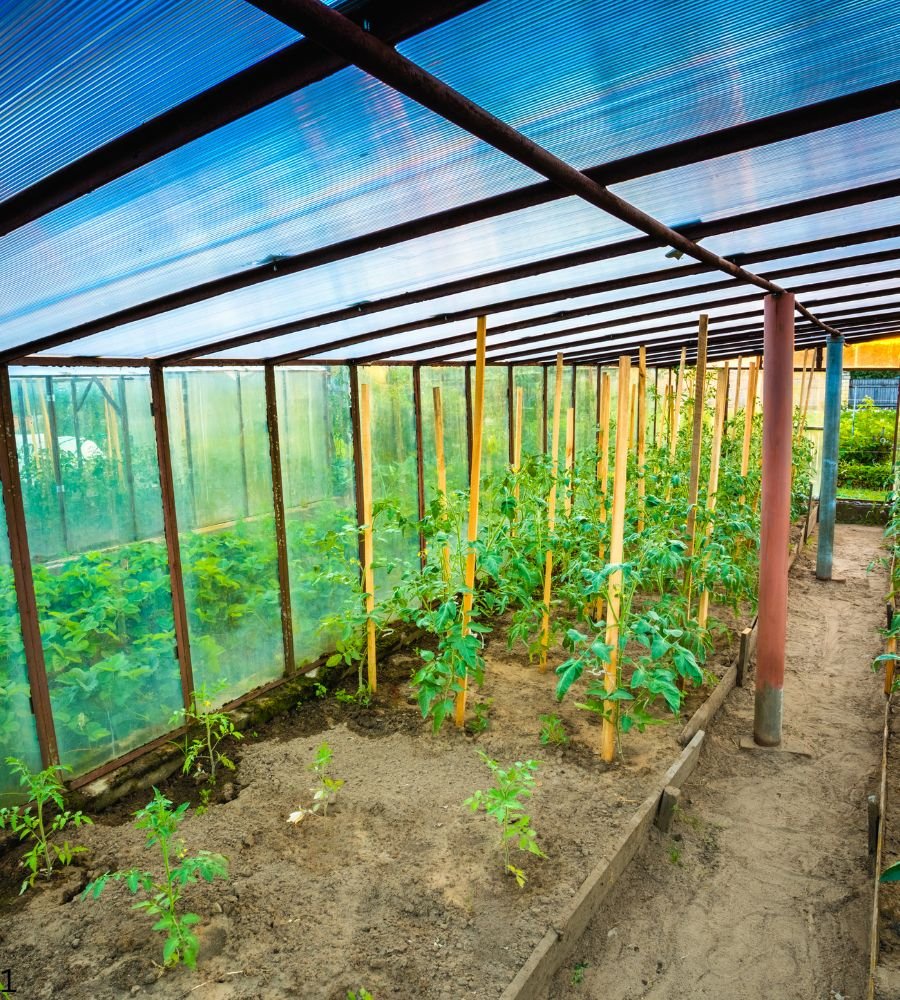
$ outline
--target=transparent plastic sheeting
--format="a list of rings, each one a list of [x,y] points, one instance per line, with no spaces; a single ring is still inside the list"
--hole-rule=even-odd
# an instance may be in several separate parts
[[[0,283],[7,288],[2,346],[8,346],[261,261],[298,252],[534,181],[529,171],[370,78],[350,68],[178,150],[12,234]],[[710,2],[638,4],[632,0],[599,11],[575,0],[555,5],[497,0],[403,44],[403,51],[572,163],[582,166],[894,79],[900,59],[893,41],[894,5],[887,0],[775,5],[767,1],[727,7]],[[375,297],[395,286],[418,287],[470,268],[472,261],[502,263],[619,238],[632,231],[589,207],[558,204],[416,246],[383,254],[368,276],[358,261],[347,261],[278,293],[239,293],[238,299],[114,338],[88,352],[110,354],[207,342],[270,320],[280,298],[288,320],[316,301],[315,309]],[[890,128],[875,120],[719,161],[618,185],[617,190],[670,223],[776,202],[784,197],[865,183],[888,175]],[[622,38],[645,39],[645,44],[622,46]]]
[[[257,62],[300,37],[295,32],[241,0],[153,0],[124,4],[119,0],[41,0],[6,0],[0,12],[0,47],[3,69],[0,79],[0,144],[5,165],[0,183],[0,199],[9,196],[112,139]]]

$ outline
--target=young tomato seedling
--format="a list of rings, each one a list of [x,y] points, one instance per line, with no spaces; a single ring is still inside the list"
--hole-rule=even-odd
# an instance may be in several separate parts
[[[568,743],[568,737],[564,726],[559,717],[553,714],[544,714],[539,717],[540,725],[539,737],[540,741],[543,745],[553,745],[560,746]]]
[[[0,809],[0,829],[9,829],[22,841],[31,841],[31,846],[20,862],[30,872],[20,887],[20,895],[33,886],[39,874],[49,878],[56,863],[67,867],[75,855],[86,851],[85,847],[71,845],[65,840],[60,846],[50,841],[50,835],[71,826],[78,827],[93,822],[81,813],[64,810],[63,787],[58,772],[71,769],[60,766],[50,767],[34,774],[22,760],[9,756],[5,762],[13,772],[18,774],[20,786],[28,790],[28,801],[26,805]],[[47,809],[54,805],[58,811],[52,819],[47,815]]]
[[[306,816],[313,815],[321,811],[323,816],[327,816],[328,805],[336,798],[337,794],[344,784],[344,780],[331,777],[328,772],[333,755],[333,751],[327,742],[323,742],[318,748],[313,762],[309,767],[317,779],[317,785],[312,788],[313,796],[312,804],[308,808],[300,807],[288,816],[288,822],[296,824],[302,821]]]
[[[232,721],[226,713],[213,710],[213,696],[216,692],[209,693],[204,684],[192,694],[190,708],[180,710],[173,715],[172,723],[199,727],[201,734],[192,739],[186,733],[183,745],[178,744],[184,755],[183,774],[192,773],[198,778],[207,777],[210,786],[215,785],[217,768],[221,766],[229,770],[235,770],[235,764],[219,747],[226,738],[240,740],[244,735],[236,730]]]
[[[474,812],[482,809],[499,824],[505,871],[513,875],[519,887],[523,888],[528,878],[523,871],[511,863],[510,846],[542,858],[547,857],[537,844],[536,833],[531,824],[531,818],[526,812],[521,800],[532,796],[539,762],[532,760],[515,763],[505,769],[479,749],[478,755],[491,771],[495,780],[495,787],[484,791],[478,790],[463,803]]]
[[[203,851],[189,858],[183,845],[174,838],[189,806],[187,802],[172,810],[171,802],[155,788],[152,800],[136,814],[135,828],[146,831],[146,848],[159,847],[163,869],[162,878],[136,868],[104,874],[85,887],[82,897],[97,899],[110,881],[123,881],[132,894],[142,892],[147,897],[134,905],[156,919],[152,929],[167,933],[163,953],[164,965],[171,966],[183,962],[191,968],[196,964],[199,941],[192,929],[201,919],[196,913],[180,913],[179,905],[184,887],[201,879],[210,883],[215,877],[228,878],[227,859],[220,855]]]

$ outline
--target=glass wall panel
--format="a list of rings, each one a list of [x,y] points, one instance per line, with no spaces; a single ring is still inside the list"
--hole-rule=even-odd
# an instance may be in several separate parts
[[[509,465],[508,373],[508,368],[504,366],[486,366],[485,372],[484,422],[483,433],[482,477],[501,476]],[[473,386],[475,374],[473,368],[472,372]]]
[[[563,369],[559,432],[558,455],[558,468],[563,471],[565,464],[566,423],[568,410],[572,407],[572,392],[574,367],[566,364]],[[555,402],[555,393],[556,373],[555,365],[548,368],[548,444],[552,447],[553,421],[553,409]]]
[[[386,518],[377,514],[374,548],[376,591],[379,595],[398,580],[404,569],[417,564],[419,547],[418,532],[413,525],[418,518],[418,494],[416,456],[415,413],[413,395],[412,368],[408,366],[367,366],[359,371],[360,384],[369,383],[371,398],[371,423],[373,502],[387,504],[396,509],[405,524],[398,528],[391,526]]]
[[[523,457],[532,454],[540,454],[545,451],[544,428],[544,368],[540,366],[517,366],[513,368],[515,388],[523,388],[522,451]]]
[[[465,394],[465,367],[438,367],[422,367],[420,372],[423,426],[423,444],[424,474],[426,502],[430,501],[437,489],[437,478],[435,440],[434,401],[433,388],[440,387],[443,415],[444,449],[448,492],[468,489],[469,485],[467,421]]]
[[[576,403],[575,426],[575,442],[577,455],[584,452],[589,454],[595,452],[597,447],[597,366],[581,366],[576,369]]]
[[[320,623],[325,616],[341,612],[354,592],[341,582],[342,575],[357,573],[359,558],[350,412],[349,371],[345,366],[276,369],[276,385],[295,655],[297,666],[308,664],[332,649],[334,636],[320,630]]]
[[[272,492],[266,421],[264,374],[263,370],[214,370],[166,372],[165,381],[172,463],[195,688],[204,687],[221,704],[282,675],[284,668]]]
[[[30,375],[13,378],[17,443],[22,473],[26,520],[32,547],[34,582],[53,713],[62,762],[81,774],[168,731],[172,714],[182,704],[179,668],[174,653],[174,630],[165,542],[162,537],[159,484],[148,375],[135,373],[88,375],[81,371],[76,375]]]
[[[5,763],[6,757],[15,757],[25,762],[31,770],[41,770],[41,761],[34,717],[31,712],[29,701],[30,691],[12,571],[9,543],[2,497],[0,497],[0,574],[0,620],[2,627],[0,638],[0,805],[7,805],[18,798],[18,782]]]

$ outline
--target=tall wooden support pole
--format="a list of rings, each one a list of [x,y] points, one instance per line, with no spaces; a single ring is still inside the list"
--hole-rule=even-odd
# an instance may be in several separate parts
[[[46,767],[60,763],[51,706],[27,534],[16,442],[15,424],[8,367],[4,365],[0,367],[0,475],[10,551],[11,565],[22,639],[42,766]],[[9,747],[10,751],[22,752],[25,748]],[[22,426],[22,438],[27,434]]]
[[[811,352],[812,356],[809,373],[805,391],[801,405],[799,428],[801,433],[806,430],[806,422],[815,371],[814,372],[815,352]]]
[[[519,521],[520,484],[518,478],[518,474],[521,468],[522,452],[522,429],[524,405],[524,391],[523,387],[516,387],[515,396],[513,446],[512,469],[514,476],[514,484],[513,491],[515,503],[515,520]],[[515,522],[511,528],[511,534],[515,534]]]
[[[466,636],[473,606],[476,565],[475,543],[478,537],[478,523],[483,432],[486,344],[486,316],[477,318],[475,375],[473,397],[472,458],[471,466],[466,563],[462,604],[462,633]],[[456,698],[455,719],[457,727],[463,727],[465,720],[468,675],[464,675],[460,682],[461,686]]]
[[[627,392],[620,391],[618,395],[616,444],[611,517],[609,563],[620,567],[624,561],[624,532],[627,465],[629,446],[628,437],[619,430],[627,427],[629,414],[629,401]],[[623,581],[622,569],[617,569],[608,577],[608,608],[605,640],[610,649],[610,659],[604,678],[604,685],[607,692],[613,692],[618,686],[619,662],[619,622]],[[609,700],[605,705],[605,716],[602,721],[601,738],[601,755],[604,762],[612,763],[615,757],[617,724],[616,719],[617,703]],[[630,357],[622,356],[619,362],[619,386],[627,386],[630,382]]]
[[[469,363],[465,368],[465,380],[464,384],[466,411],[467,453],[467,467],[469,476],[471,479],[472,465],[473,443],[473,416],[472,393],[472,367]]]
[[[740,408],[740,393],[742,377],[742,366],[743,358],[739,354],[737,363],[736,386],[735,391],[734,414],[736,416]]]
[[[611,385],[610,376],[604,373],[601,377],[599,400],[598,460],[597,477],[600,484],[600,501],[599,520],[604,525],[608,519],[607,501],[608,491],[611,397]],[[598,594],[595,615],[597,621],[603,618],[603,596]],[[598,554],[598,565],[602,567],[605,561],[605,544],[601,538]]]
[[[699,492],[699,482],[706,381],[706,362],[708,331],[708,316],[701,313],[699,320],[693,413],[692,441],[687,503],[688,507],[686,530],[688,560],[693,556],[695,548],[696,522],[696,509]],[[687,603],[687,614],[690,618],[691,600],[692,576],[689,564],[685,574],[685,591]]]
[[[551,454],[551,484],[548,502],[548,535],[552,533],[555,527],[561,407],[563,382],[563,356],[560,352],[556,357]],[[542,619],[540,669],[546,672],[550,629],[550,606],[552,586],[553,555],[549,537],[545,558],[543,594],[544,611]]]
[[[444,426],[441,390],[440,386],[434,385],[433,391],[435,442],[437,485],[441,503],[444,507],[447,502],[447,485],[444,440]],[[445,544],[442,549],[441,562],[443,578],[446,584],[450,582],[451,573],[449,544]]]
[[[421,395],[421,366],[417,364],[412,369],[416,459],[417,483],[417,507],[419,522],[423,521],[426,511],[426,503],[424,473],[424,446],[423,411]],[[424,531],[421,527],[418,534],[419,544],[419,553],[420,567],[424,570],[426,563],[426,544]]]
[[[794,296],[789,293],[765,296],[764,359],[766,404],[763,413],[762,496],[757,664],[754,721],[754,739],[760,746],[778,746],[781,741],[788,584],[790,526],[790,492],[792,461],[792,392],[794,336]]]
[[[548,444],[548,366],[544,364],[542,372],[542,446],[542,452],[546,455]]]
[[[818,541],[817,548],[816,577],[821,580],[831,580],[833,567],[833,549],[836,507],[837,470],[839,451],[843,339],[836,337],[829,337],[827,344],[825,401],[820,488]]]
[[[162,368],[153,364],[150,369],[151,407],[154,420],[162,503],[164,532],[166,541],[171,593],[173,608],[176,654],[180,668],[184,706],[190,709],[194,689],[188,621],[184,588],[175,499],[164,376]],[[186,441],[186,448],[190,449],[190,441]]]
[[[285,673],[289,675],[294,673],[296,665],[294,643],[285,511],[283,493],[282,468],[274,366],[266,365],[264,371],[267,427],[268,435],[277,559],[277,567],[280,595],[281,618]]]
[[[566,478],[564,496],[564,511],[567,517],[571,514],[573,499],[574,486],[573,482],[574,460],[575,407],[570,407],[567,411],[565,447],[565,466]]]
[[[645,479],[647,407],[647,381],[646,348],[642,345],[639,349],[639,360],[637,394],[637,455],[638,531],[643,532],[645,524],[645,496],[646,492]]]
[[[895,415],[892,450],[892,484],[894,481],[893,474],[895,473],[897,461],[898,441],[898,434],[900,434],[900,380],[898,380],[897,395],[895,405]]]
[[[707,542],[711,536],[713,528],[712,516],[716,508],[721,450],[725,422],[727,418],[727,404],[729,373],[728,362],[718,371],[713,436],[710,455],[710,468],[706,501],[706,506],[710,516],[705,532]],[[698,624],[705,629],[708,617],[710,597],[710,590],[704,589],[700,595],[698,615]]]
[[[515,399],[514,370],[511,364],[507,368],[507,425],[508,447],[508,461],[511,467],[515,462],[515,419],[514,415]]]
[[[807,367],[809,363],[809,356],[811,352],[808,350],[804,350],[801,363],[801,381],[797,397],[796,408],[801,410],[806,389],[807,371]]]
[[[670,451],[674,452],[676,446],[681,416],[681,411],[683,403],[686,361],[686,346],[682,346],[678,370],[675,394],[675,418],[670,432],[671,434]]]
[[[759,368],[754,360],[748,367],[748,378],[747,401],[745,407],[744,433],[742,445],[742,452],[740,472],[742,477],[746,478],[749,470],[749,463],[753,421],[755,413],[757,384]]]
[[[635,446],[635,452],[637,447],[636,424],[636,410],[637,388],[636,384],[631,384],[630,389],[630,408],[629,413],[628,436],[629,444]]]
[[[370,387],[368,383],[359,383],[360,448],[362,483],[363,546],[364,550],[363,570],[366,612],[368,616],[367,625],[367,678],[369,691],[377,691],[377,671],[376,630],[373,615],[375,608],[373,517],[372,459],[371,436],[371,410]]]

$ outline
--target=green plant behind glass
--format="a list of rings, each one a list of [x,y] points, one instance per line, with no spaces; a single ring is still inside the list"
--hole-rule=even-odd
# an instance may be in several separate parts
[[[243,737],[227,714],[214,709],[213,695],[223,689],[224,684],[220,684],[210,694],[205,683],[191,694],[191,708],[183,708],[174,713],[170,721],[173,726],[199,727],[199,734],[192,738],[190,732],[185,734],[183,743],[177,744],[185,756],[182,771],[185,775],[193,773],[196,778],[206,778],[210,786],[215,786],[217,769],[221,767],[231,771],[235,770],[235,763],[219,748],[226,739],[240,741]]]

